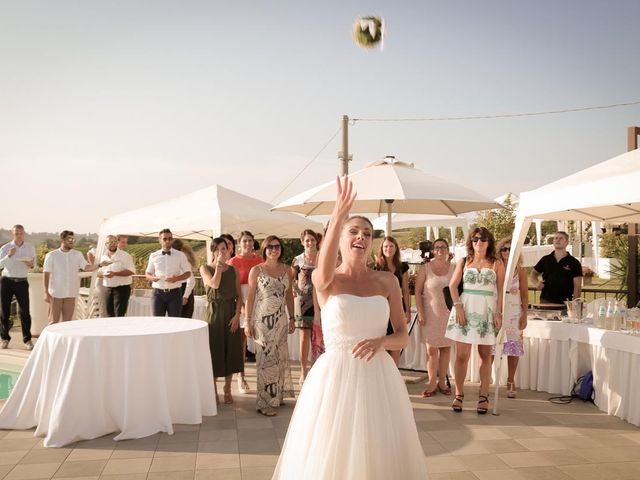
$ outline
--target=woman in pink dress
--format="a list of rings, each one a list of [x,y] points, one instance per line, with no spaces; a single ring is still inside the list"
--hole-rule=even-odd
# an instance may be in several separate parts
[[[421,337],[427,346],[427,361],[428,383],[422,394],[423,398],[431,397],[438,392],[447,395],[451,395],[451,389],[445,384],[453,341],[445,337],[446,326],[450,312],[444,301],[443,288],[448,286],[456,266],[449,261],[449,246],[446,240],[439,238],[433,243],[434,259],[422,266],[417,275],[415,283],[415,298]]]

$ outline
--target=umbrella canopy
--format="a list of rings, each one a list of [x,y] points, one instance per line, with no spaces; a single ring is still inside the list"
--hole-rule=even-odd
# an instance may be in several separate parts
[[[501,207],[498,203],[476,192],[452,182],[421,171],[412,164],[398,161],[393,157],[387,157],[382,160],[374,162],[364,168],[349,175],[358,195],[351,212],[356,213],[374,213],[378,214],[394,212],[399,213],[424,213],[456,216],[463,213]],[[305,215],[325,215],[331,213],[334,205],[336,192],[335,182],[331,181],[301,193],[277,205],[274,210],[301,213]]]
[[[467,227],[469,223],[468,217],[462,216],[432,215],[426,214],[406,214],[394,213],[392,216],[393,228],[398,229],[422,227]],[[385,229],[388,216],[384,215],[374,219],[372,222],[375,229]]]

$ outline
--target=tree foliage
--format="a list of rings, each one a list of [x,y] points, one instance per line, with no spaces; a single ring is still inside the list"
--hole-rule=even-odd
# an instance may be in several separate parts
[[[494,236],[497,242],[512,235],[515,227],[516,205],[510,193],[503,202],[504,208],[491,210],[486,210],[479,213],[473,226],[476,227],[483,227],[489,230]]]

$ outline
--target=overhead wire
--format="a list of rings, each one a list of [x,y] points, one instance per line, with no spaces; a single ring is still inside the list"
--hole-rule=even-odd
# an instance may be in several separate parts
[[[526,112],[507,114],[453,116],[449,117],[423,117],[377,118],[349,118],[350,125],[355,125],[356,122],[426,122],[449,121],[463,121],[525,117],[549,115],[599,110],[640,105],[640,100],[628,102],[602,105],[533,112]],[[305,164],[301,170],[271,199],[271,204],[294,182],[301,176],[329,145],[342,129],[340,128],[335,132],[311,160]]]
[[[306,163],[300,171],[271,199],[270,203],[274,203],[275,199],[279,197],[288,187],[300,177],[304,172],[321,154],[330,144],[337,135],[341,132],[341,127],[336,130],[336,131],[323,146],[310,161]]]
[[[587,111],[594,110],[598,110],[638,105],[640,105],[640,100],[630,102],[593,106],[534,112],[529,112],[506,114],[482,115],[473,116],[473,115],[450,117],[425,117],[385,118],[353,118],[352,122],[412,122],[435,121],[455,121],[476,120],[523,117],[549,115]]]

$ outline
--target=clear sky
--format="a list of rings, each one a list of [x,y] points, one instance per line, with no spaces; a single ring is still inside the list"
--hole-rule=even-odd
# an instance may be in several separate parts
[[[78,232],[95,232],[105,217],[217,183],[267,201],[278,201],[331,178],[338,172],[339,134],[294,184],[274,200],[275,196],[336,132],[341,117],[440,117],[531,112],[640,101],[640,63],[638,59],[640,4],[637,0],[441,1],[272,1],[0,0],[0,227],[23,223],[28,231],[72,229]],[[388,154],[415,163],[418,168],[461,183],[491,197],[531,189],[626,151],[626,127],[640,124],[640,105],[560,115],[488,120],[410,123],[357,123],[350,128],[351,171]],[[357,15],[381,14],[389,28],[383,51],[363,52],[351,40],[351,29]]]

